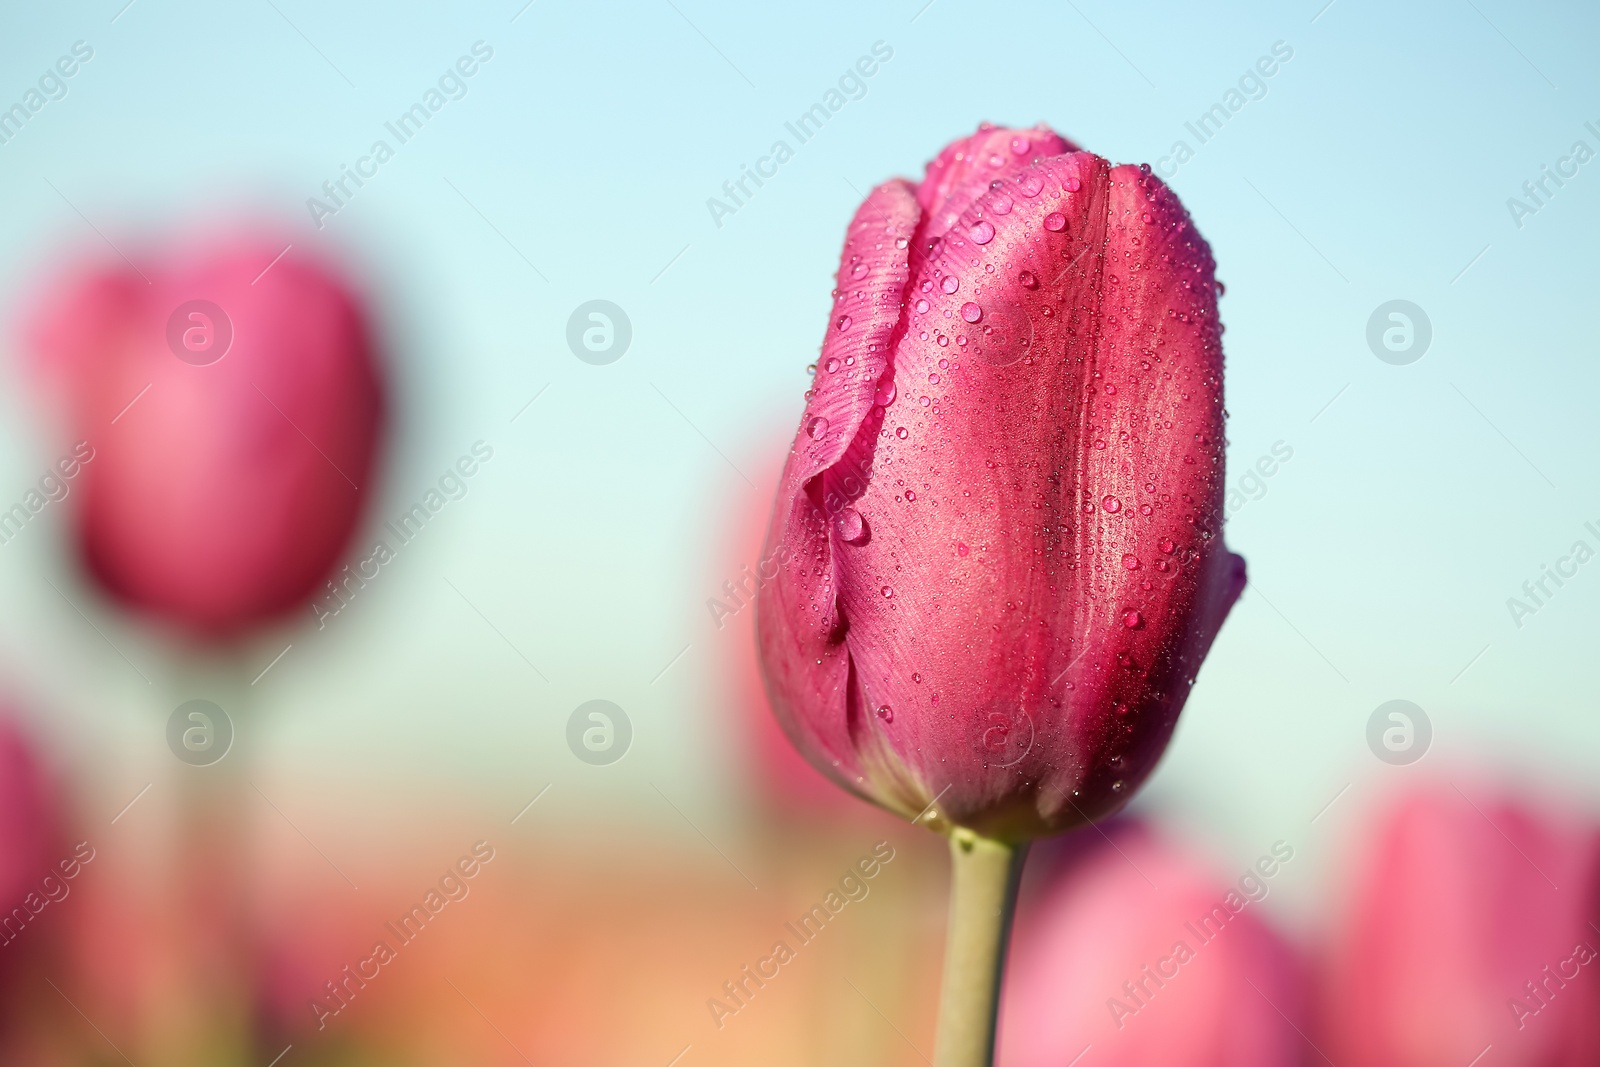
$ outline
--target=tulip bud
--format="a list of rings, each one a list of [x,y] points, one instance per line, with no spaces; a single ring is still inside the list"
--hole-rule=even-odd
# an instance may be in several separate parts
[[[1043,879],[1035,895],[1025,890],[1016,921],[1016,946],[1007,977],[997,1060],[1004,1067],[1062,1067],[1092,1046],[1095,1063],[1108,1067],[1235,1067],[1298,1067],[1306,1050],[1300,1030],[1306,1026],[1302,968],[1289,946],[1265,921],[1258,902],[1269,885],[1252,870],[1241,878],[1246,887],[1226,883],[1148,830],[1135,825],[1083,843],[1077,856]]]
[[[1472,799],[1454,789],[1410,795],[1389,813],[1370,841],[1344,927],[1333,942],[1323,1020],[1323,1046],[1334,1062],[1372,1067],[1462,1067],[1492,1046],[1496,1067],[1575,1067],[1600,1062],[1600,854],[1600,840],[1592,827],[1540,817],[1519,805]]]
[[[850,224],[816,378],[781,482],[764,555],[788,561],[759,594],[758,641],[776,714],[801,753],[843,786],[910,817],[933,807],[935,819],[998,839],[1019,840],[1064,830],[1120,808],[1160,758],[1208,647],[1243,585],[1243,562],[1222,547],[1223,431],[1222,353],[1213,257],[1175,196],[1144,167],[1114,166],[1044,130],[985,129],[944,149],[919,185],[896,179],[873,190]]]
[[[50,784],[11,712],[0,712],[0,975],[5,975],[23,951],[11,944],[28,935],[28,928],[47,905],[44,878],[58,874],[52,867],[58,858],[51,853],[59,841],[59,822]],[[38,943],[37,933],[29,940]]]
[[[77,497],[77,537],[84,562],[105,588],[123,601],[206,635],[224,635],[300,605],[323,583],[352,532],[370,483],[383,415],[382,384],[365,315],[353,293],[330,270],[275,242],[247,238],[134,269],[81,270],[46,295],[27,336],[50,380],[62,391],[75,440],[69,494]]]

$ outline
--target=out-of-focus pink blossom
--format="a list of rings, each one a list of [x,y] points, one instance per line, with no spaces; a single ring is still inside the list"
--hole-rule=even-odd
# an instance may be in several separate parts
[[[241,237],[132,266],[78,267],[46,292],[28,323],[27,338],[49,380],[64,394],[72,434],[82,442],[72,480],[78,539],[85,562],[106,589],[122,600],[206,635],[226,634],[301,605],[328,576],[354,527],[371,483],[384,409],[383,390],[367,317],[351,287],[327,266],[265,237]]]
[[[1064,1067],[1091,1048],[1083,1062],[1103,1067],[1296,1067],[1310,1051],[1295,1026],[1305,1026],[1302,972],[1294,953],[1262,917],[1261,904],[1295,851],[1287,842],[1278,842],[1231,885],[1146,829],[1126,826],[1112,832],[1112,841],[1079,839],[1066,846],[1082,853],[1043,878],[1036,893],[1025,890],[1017,918],[1001,1013],[997,1063],[1004,1067]]]
[[[1353,890],[1344,927],[1333,940],[1321,1021],[1329,1056],[1341,1067],[1463,1067],[1492,1047],[1481,1063],[1495,1067],[1576,1067],[1600,1063],[1600,844],[1593,828],[1571,819],[1552,819],[1515,804],[1444,788],[1407,796],[1378,827]]]

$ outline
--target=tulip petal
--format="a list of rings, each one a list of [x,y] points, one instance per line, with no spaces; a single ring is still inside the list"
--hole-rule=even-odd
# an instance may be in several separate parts
[[[881,408],[875,402],[899,321],[909,267],[909,248],[920,214],[911,185],[895,180],[875,189],[857,212],[848,231],[838,279],[838,295],[828,327],[810,401],[782,478],[766,555],[782,563],[776,578],[765,589],[758,607],[757,630],[775,710],[789,735],[813,763],[849,788],[860,789],[861,769],[845,704],[851,665],[840,640],[845,624],[836,607],[832,529],[850,499],[864,488],[864,469],[857,478],[850,461],[863,427],[881,424]],[[801,730],[792,712],[794,701],[821,701],[838,708],[839,714]]]

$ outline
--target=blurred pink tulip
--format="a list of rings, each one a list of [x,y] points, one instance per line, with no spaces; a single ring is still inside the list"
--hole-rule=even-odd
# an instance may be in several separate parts
[[[1280,841],[1232,886],[1224,882],[1146,829],[1126,826],[1112,830],[1114,845],[1098,838],[1069,841],[1066,848],[1083,852],[1041,879],[1036,894],[1025,888],[1018,913],[1001,1014],[997,1063],[1004,1067],[1065,1067],[1087,1051],[1083,1064],[1108,1067],[1295,1067],[1311,1052],[1295,1027],[1305,1025],[1302,972],[1290,947],[1267,925],[1259,910],[1284,862],[1294,857],[1293,847]]]
[[[936,800],[945,821],[1005,841],[1062,831],[1120,808],[1159,760],[1206,652],[1244,583],[1243,561],[1222,546],[1223,362],[1213,257],[1180,202],[1146,167],[1115,166],[1048,131],[986,128],[945,148],[918,184],[894,179],[871,192],[848,229],[821,356],[780,488],[764,555],[779,565],[758,599],[760,652],[777,715],[802,754],[837,782],[896,812],[915,816]]]
[[[81,440],[67,483],[78,499],[78,538],[86,564],[106,588],[122,600],[207,635],[222,635],[301,605],[330,574],[357,521],[371,480],[384,411],[383,388],[365,313],[350,287],[326,267],[263,237],[230,240],[142,267],[79,268],[49,292],[28,325],[28,339],[49,377],[65,395],[73,435]]]
[[[29,893],[39,894],[41,878],[51,873],[56,859],[51,850],[58,845],[57,817],[47,779],[12,713],[0,711],[0,921],[9,916],[14,908],[22,907]],[[22,929],[14,922],[9,926],[0,926],[0,944],[8,945]],[[4,951],[0,948],[0,967],[5,963]]]
[[[1572,1067],[1600,1063],[1600,884],[1600,843],[1593,828],[1570,819],[1546,819],[1514,803],[1473,800],[1453,789],[1410,795],[1391,812],[1372,840],[1342,935],[1334,941],[1322,1026],[1329,1056],[1341,1067],[1465,1067],[1491,1048],[1483,1067]]]

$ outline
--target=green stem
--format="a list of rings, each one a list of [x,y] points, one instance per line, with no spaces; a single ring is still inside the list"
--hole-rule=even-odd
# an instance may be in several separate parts
[[[1001,982],[1020,873],[1028,846],[986,838],[959,827],[950,836],[953,873],[949,922],[936,1042],[935,1067],[988,1067],[992,1065]]]

